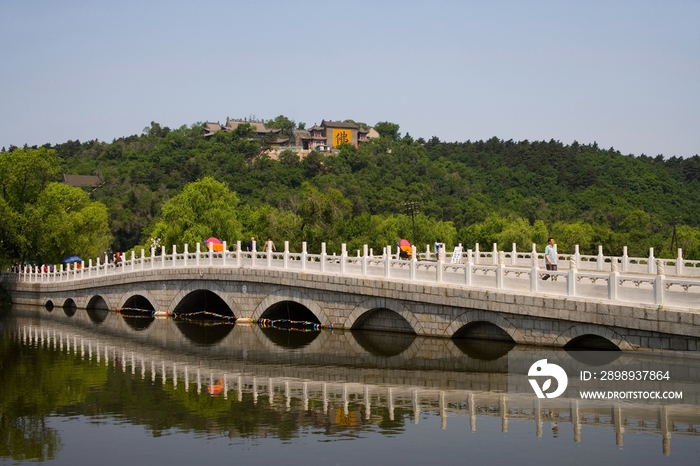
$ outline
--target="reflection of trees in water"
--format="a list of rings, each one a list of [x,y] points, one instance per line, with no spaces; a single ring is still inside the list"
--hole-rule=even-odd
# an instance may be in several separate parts
[[[61,439],[55,430],[45,425],[45,416],[28,416],[12,418],[3,413],[0,417],[0,458],[11,458],[16,461],[31,460],[40,462],[55,459],[56,454],[62,447]]]
[[[0,457],[22,460],[44,461],[53,459],[63,446],[57,431],[46,426],[45,417],[59,408],[76,404],[94,387],[102,385],[107,379],[107,368],[80,361],[71,355],[44,348],[28,347],[4,335],[0,339],[0,394]]]

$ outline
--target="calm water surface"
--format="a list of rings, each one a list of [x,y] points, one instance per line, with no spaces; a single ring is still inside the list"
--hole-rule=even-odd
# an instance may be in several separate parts
[[[199,464],[211,462],[231,464],[339,465],[368,463],[412,465],[439,464],[632,464],[700,464],[700,411],[691,405],[664,411],[649,405],[625,405],[621,421],[610,408],[551,408],[538,404],[531,394],[509,395],[507,386],[508,354],[523,348],[369,332],[302,333],[242,326],[201,326],[168,320],[128,319],[109,313],[89,315],[80,310],[70,317],[60,310],[15,309],[0,320],[0,461],[9,464],[48,462],[55,464]]]

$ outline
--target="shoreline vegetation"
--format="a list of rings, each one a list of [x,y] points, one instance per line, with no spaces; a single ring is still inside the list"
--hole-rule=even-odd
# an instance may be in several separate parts
[[[72,141],[54,145],[1,149],[0,168],[4,175],[0,183],[0,264],[4,268],[20,260],[54,264],[73,254],[89,259],[109,252],[201,242],[213,236],[232,244],[252,237],[295,242],[289,246],[299,249],[303,240],[314,253],[326,241],[328,251],[339,251],[342,242],[352,251],[366,244],[377,249],[405,238],[419,246],[441,239],[449,250],[459,243],[469,246],[476,243],[529,250],[535,242],[542,251],[549,236],[556,237],[560,253],[571,252],[578,243],[582,254],[596,253],[599,244],[607,255],[620,255],[624,245],[632,255],[645,257],[653,247],[655,257],[674,258],[682,247],[684,259],[700,259],[700,157],[674,158],[625,155],[614,149],[600,149],[596,143],[566,145],[558,141],[505,141],[494,137],[486,141],[444,142],[435,137],[426,140],[399,133],[399,125],[383,121],[374,126],[381,136],[355,147],[346,144],[329,153],[280,150],[274,158],[269,155],[270,140],[256,138],[249,124],[205,138],[202,123],[171,129],[153,122],[141,134],[118,138],[110,142]],[[60,183],[63,174],[99,176],[104,183],[98,188],[77,188]],[[296,124],[282,115],[274,119],[288,132]]]

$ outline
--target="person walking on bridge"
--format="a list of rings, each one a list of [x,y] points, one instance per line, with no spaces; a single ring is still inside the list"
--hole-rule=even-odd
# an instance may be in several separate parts
[[[546,269],[548,270],[555,271],[557,270],[557,255],[554,238],[548,238],[548,243],[545,249],[544,253]],[[550,274],[546,274],[541,279],[546,280],[550,278]],[[555,280],[556,280],[556,277],[551,277]]]

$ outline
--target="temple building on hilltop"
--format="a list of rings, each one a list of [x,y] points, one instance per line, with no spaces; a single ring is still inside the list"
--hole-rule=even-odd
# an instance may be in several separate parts
[[[353,122],[346,122],[322,120],[321,124],[304,130],[298,129],[293,130],[291,137],[287,138],[281,135],[271,144],[273,148],[285,149],[331,151],[345,143],[356,147],[372,138],[379,137],[378,132],[370,127],[360,126]],[[264,121],[232,119],[227,118],[226,124],[223,126],[218,123],[206,122],[204,126],[204,136],[209,137],[219,131],[232,131],[242,124],[248,124],[252,126],[258,138],[264,138],[281,133],[281,129],[266,128]]]

